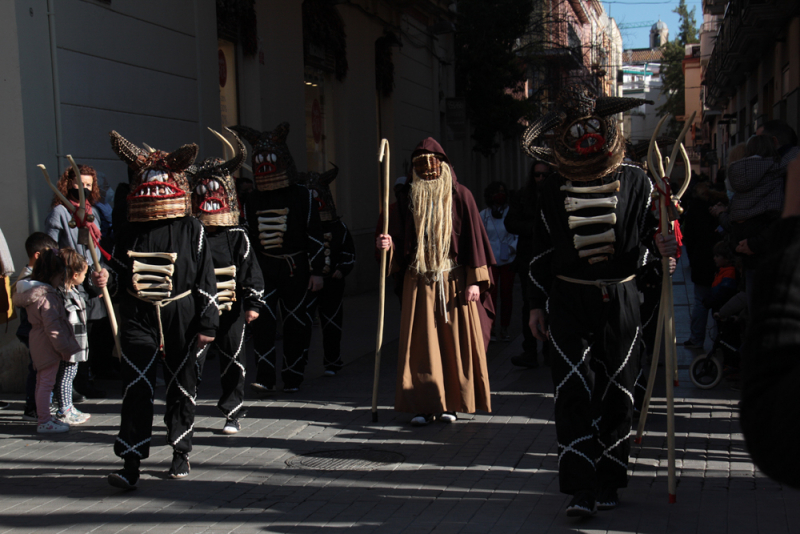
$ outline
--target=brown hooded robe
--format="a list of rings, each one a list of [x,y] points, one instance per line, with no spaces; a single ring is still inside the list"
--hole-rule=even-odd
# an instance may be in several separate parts
[[[444,412],[460,412],[491,411],[490,391],[486,355],[493,309],[487,292],[492,283],[489,266],[496,263],[474,199],[469,190],[457,182],[455,173],[451,167],[453,182],[453,231],[450,253],[458,267],[445,274],[447,281],[445,291],[449,322],[445,322],[445,316],[437,300],[438,288],[407,267],[413,262],[417,243],[414,218],[409,208],[410,183],[405,186],[398,196],[397,217],[391,221],[389,232],[393,242],[391,272],[405,271],[404,279],[395,410],[417,414],[436,414]],[[412,154],[412,158],[421,152],[433,152],[450,164],[442,148],[433,138],[427,138],[419,144]],[[466,302],[466,289],[473,284],[479,285],[481,296],[480,302]]]

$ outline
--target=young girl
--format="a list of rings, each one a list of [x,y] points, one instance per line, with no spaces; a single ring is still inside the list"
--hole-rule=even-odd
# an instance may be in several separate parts
[[[72,248],[62,248],[59,254],[66,266],[65,282],[60,289],[69,322],[81,350],[71,355],[68,361],[61,361],[56,381],[54,393],[59,409],[56,417],[61,421],[71,425],[83,424],[91,417],[73,406],[72,398],[73,392],[73,382],[77,374],[78,362],[85,362],[88,358],[87,316],[86,303],[77,289],[84,281],[88,270],[88,264],[85,258]]]
[[[15,305],[25,308],[32,328],[29,337],[31,358],[37,373],[35,392],[39,433],[53,433],[69,431],[69,424],[53,419],[49,410],[51,392],[55,384],[60,362],[65,361],[81,350],[68,319],[62,298],[57,289],[64,283],[66,265],[57,250],[45,250],[34,265],[30,280],[19,281],[13,301]]]

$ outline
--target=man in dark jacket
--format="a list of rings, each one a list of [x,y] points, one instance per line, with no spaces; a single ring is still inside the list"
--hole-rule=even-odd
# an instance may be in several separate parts
[[[505,227],[508,232],[519,236],[517,250],[516,264],[519,275],[523,302],[522,311],[523,353],[511,358],[512,364],[522,367],[534,368],[538,367],[537,341],[528,326],[530,310],[529,289],[531,282],[528,272],[528,267],[533,256],[533,241],[538,201],[537,186],[542,182],[552,173],[551,166],[544,162],[538,161],[531,166],[528,183],[519,195],[513,195],[509,211],[505,219]],[[545,363],[549,364],[549,357],[544,340],[542,351]]]
[[[751,319],[742,353],[743,380],[740,419],[748,450],[758,468],[775,480],[800,489],[800,458],[795,451],[800,439],[800,427],[795,423],[800,417],[800,397],[797,393],[797,385],[800,381],[800,360],[797,356],[800,349],[800,322],[797,311],[800,307],[800,283],[797,266],[800,261],[800,158],[796,158],[788,167],[785,202],[782,217],[777,223],[764,259],[757,270]]]

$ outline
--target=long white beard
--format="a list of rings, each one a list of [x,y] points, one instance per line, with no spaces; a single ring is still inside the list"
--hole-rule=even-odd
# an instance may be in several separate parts
[[[418,273],[426,277],[429,282],[443,282],[443,273],[453,268],[450,253],[452,230],[452,177],[449,165],[442,161],[440,178],[433,180],[423,180],[413,171],[410,191],[411,207],[416,229],[417,247],[415,259],[411,267]]]

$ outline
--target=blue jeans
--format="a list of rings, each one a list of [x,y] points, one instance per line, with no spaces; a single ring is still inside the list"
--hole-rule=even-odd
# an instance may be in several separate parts
[[[702,345],[705,342],[707,322],[709,313],[709,309],[703,305],[703,300],[711,296],[711,287],[695,284],[694,287],[694,302],[691,313],[691,333],[690,340],[698,345]]]

